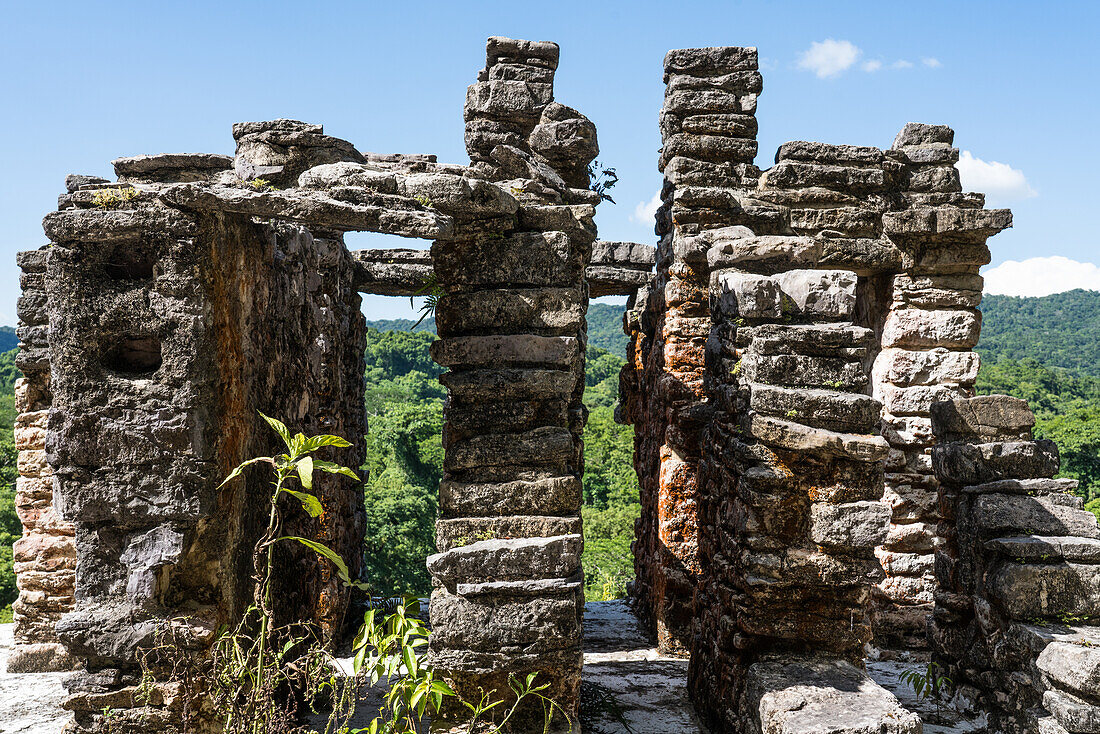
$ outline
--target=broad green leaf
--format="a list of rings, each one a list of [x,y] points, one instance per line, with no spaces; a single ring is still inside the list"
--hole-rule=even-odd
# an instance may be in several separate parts
[[[328,461],[313,459],[314,468],[333,474],[341,474],[349,477],[355,480],[359,479],[356,473],[350,469]]]
[[[313,478],[314,461],[311,457],[305,456],[297,462],[296,466],[299,477],[302,484],[306,489],[312,489]]]
[[[259,412],[261,416],[273,430],[277,432],[282,439],[287,448],[291,450],[291,436],[288,428],[280,421],[276,419]]]
[[[291,540],[296,541],[315,551],[315,552],[331,561],[337,568],[340,578],[350,584],[350,577],[349,570],[345,562],[339,555],[321,543],[297,536],[284,536],[277,539],[276,542],[282,540]]]
[[[343,448],[353,446],[350,442],[345,439],[338,436],[330,435],[320,435],[307,438],[303,444],[303,452],[311,452],[326,446],[334,446],[339,448]]]
[[[305,492],[301,492],[284,488],[283,491],[297,498],[310,516],[314,518],[319,517],[323,512],[323,508],[321,502],[313,495]]]
[[[291,452],[295,457],[300,456],[304,453],[303,447],[307,439],[301,432],[295,434],[291,440],[290,446]]]
[[[260,462],[272,462],[271,457],[257,457],[246,461],[237,466],[222,482],[219,486],[219,488],[223,486],[238,476],[242,474],[244,469],[249,465]]]

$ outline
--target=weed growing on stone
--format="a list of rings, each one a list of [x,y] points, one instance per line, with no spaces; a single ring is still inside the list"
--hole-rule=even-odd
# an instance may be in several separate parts
[[[439,284],[434,272],[423,281],[420,289],[410,299],[410,304],[415,307],[414,298],[422,295],[425,299],[425,301],[420,308],[421,317],[408,330],[412,331],[427,318],[435,315],[439,300],[446,293]]]
[[[928,662],[924,670],[913,669],[902,673],[899,677],[900,681],[910,686],[918,697],[924,699],[941,697],[953,684],[952,680],[948,677],[939,675],[937,671],[942,668],[936,662]]]
[[[416,194],[413,198],[419,203],[423,206],[430,209],[435,207],[427,196],[423,194]]]
[[[260,178],[247,180],[242,179],[240,182],[242,186],[261,192],[268,191],[277,191],[278,187],[274,186],[270,181]]]
[[[93,203],[97,208],[109,210],[122,208],[122,206],[138,197],[139,193],[133,186],[128,187],[99,189],[93,194]]]
[[[590,189],[599,195],[601,201],[607,201],[615,205],[614,199],[606,192],[617,184],[618,180],[618,176],[615,168],[602,166],[598,160],[593,160],[588,166],[587,171],[590,181]]]

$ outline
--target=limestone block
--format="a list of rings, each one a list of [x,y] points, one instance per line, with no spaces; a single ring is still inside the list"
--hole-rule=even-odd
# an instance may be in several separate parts
[[[944,442],[978,439],[991,440],[1010,438],[1029,438],[1035,419],[1026,401],[1021,399],[1003,395],[987,395],[964,399],[955,399],[936,406],[930,411],[937,437]]]
[[[882,500],[892,507],[892,516],[895,522],[911,522],[936,516],[938,499],[937,489],[911,484],[899,484],[888,476]]]
[[[210,154],[162,154],[158,155],[142,155],[114,159],[111,163],[120,181],[161,182],[177,182],[209,180],[217,173],[230,170],[233,166],[233,157],[224,155]]]
[[[882,342],[884,347],[919,348],[947,347],[952,348],[972,348],[978,341],[981,322],[979,312],[966,310],[943,310],[899,309],[889,312],[883,330]]]
[[[1056,641],[1047,645],[1038,656],[1035,662],[1039,670],[1059,687],[1075,694],[1096,697],[1100,692],[1100,650],[1096,646]]]
[[[979,444],[950,443],[935,446],[932,453],[933,467],[941,481],[964,485],[975,485],[1002,479],[1029,478],[1049,478],[1058,472],[1059,463],[1057,446],[1052,441],[1044,439],[1036,441],[999,442]]]
[[[875,462],[884,458],[889,448],[885,440],[881,436],[841,433],[808,426],[796,422],[754,413],[751,420],[750,432],[752,436],[769,445],[789,450],[811,452],[842,457],[863,462]]]
[[[875,554],[886,573],[890,576],[906,576],[915,577],[930,576],[934,569],[934,555],[930,553],[915,553],[894,551],[881,547],[875,549]],[[932,602],[931,597],[925,601]]]
[[[796,660],[789,662],[756,663],[749,669],[743,708],[764,734],[919,734],[923,730],[921,720],[917,715],[902,708],[897,698],[869,678],[864,672],[845,661]]]
[[[516,596],[498,597],[481,595],[466,597],[453,595],[441,588],[433,593],[431,602],[432,640],[433,649],[444,647],[484,652],[513,651],[518,655],[547,653],[576,646],[580,641],[579,594],[573,593],[552,597],[528,597]]]
[[[449,290],[468,290],[479,287],[571,287],[581,280],[583,269],[583,252],[572,245],[568,236],[560,232],[525,232],[501,238],[485,238],[472,241],[449,241],[437,240],[432,247],[432,256],[437,275],[441,282],[447,283]]]
[[[953,144],[954,131],[946,125],[935,125],[920,123],[907,123],[895,138],[892,148],[896,149],[918,145],[944,144],[949,145]]]
[[[569,476],[526,481],[522,480],[499,483],[468,483],[445,479],[440,485],[440,507],[445,516],[471,516],[475,517],[509,515],[564,515],[578,513],[581,502],[581,483],[579,479]]]
[[[868,433],[873,430],[879,419],[880,404],[868,395],[821,389],[794,389],[759,383],[750,385],[750,407],[758,413],[775,416],[793,416],[793,420],[812,426],[841,432]]]
[[[936,545],[936,525],[928,522],[891,523],[882,545],[894,552],[928,553],[933,551]]]
[[[790,188],[802,188],[816,186],[844,191],[850,193],[868,193],[878,191],[884,188],[886,184],[885,172],[880,168],[861,168],[839,165],[831,165],[788,160],[778,162],[762,176],[762,185],[767,187]]]
[[[1100,611],[1100,566],[1074,563],[1048,564],[1024,564],[1006,561],[988,575],[986,581],[989,598],[999,604],[1006,614],[1017,620],[1029,620],[1042,617],[1055,617],[1060,615],[1093,616]]]
[[[444,367],[466,366],[471,367],[485,367],[529,364],[541,367],[550,366],[566,369],[578,365],[581,355],[577,337],[549,337],[530,334],[455,337],[443,338],[432,343],[430,349],[433,360]]]
[[[718,296],[717,311],[732,319],[780,319],[783,313],[783,300],[779,284],[771,277],[736,271],[726,270],[715,274]]]
[[[39,450],[45,447],[46,426],[49,412],[44,410],[27,413],[21,413],[16,417],[14,429],[15,446],[19,450]]]
[[[891,446],[907,449],[918,449],[930,446],[935,442],[930,419],[922,416],[896,416],[885,413],[882,418],[882,434],[889,442]]]
[[[778,282],[780,290],[793,302],[796,315],[812,320],[849,319],[854,311],[856,300],[856,290],[857,278],[853,272],[841,270],[791,270],[777,274],[774,278]]]
[[[985,548],[1002,554],[1011,558],[1038,561],[1048,561],[1052,559],[1061,559],[1084,563],[1100,563],[1100,540],[1088,537],[1062,536],[1056,537],[1033,535],[1022,535],[1014,537],[996,538],[985,543]]]
[[[1055,479],[1043,478],[1036,479],[1005,479],[964,487],[963,491],[968,494],[983,494],[987,493],[1004,494],[1030,495],[1034,496],[1059,493],[1064,494],[1074,494],[1079,488],[1079,480],[1064,478]]]
[[[831,164],[874,165],[882,162],[884,158],[883,152],[877,148],[868,146],[838,145],[804,141],[792,141],[784,143],[778,148],[775,158],[776,163],[785,160],[795,160]]]
[[[914,605],[932,604],[934,600],[934,593],[935,585],[930,574],[926,576],[909,576],[903,575],[891,576],[885,579],[878,584],[879,591],[895,604]],[[932,555],[928,553],[927,558],[932,559]]]
[[[438,379],[457,400],[473,402],[480,401],[525,400],[544,398],[548,395],[570,394],[576,381],[571,373],[559,370],[517,369],[504,368],[468,370],[444,373]]]
[[[802,387],[822,389],[827,388],[850,391],[860,391],[867,385],[868,377],[862,363],[841,357],[835,358],[802,355],[797,354],[763,355],[754,352],[742,357],[740,373],[747,381],[792,387]]]
[[[1100,706],[1096,706],[1081,698],[1059,690],[1046,690],[1043,695],[1043,705],[1066,731],[1076,734],[1094,734],[1100,731]]]
[[[440,553],[487,538],[544,538],[580,534],[582,525],[581,518],[577,515],[563,517],[523,515],[510,515],[499,517],[468,517],[437,520],[436,525],[436,543]]]
[[[790,212],[790,227],[799,234],[816,234],[825,230],[839,233],[847,237],[877,237],[879,229],[880,215],[872,210],[855,207],[845,207],[841,208],[828,208],[794,209]]]
[[[1081,508],[1081,498],[1062,495],[1051,495],[1036,497],[1020,495],[981,494],[976,496],[965,516],[960,516],[958,522],[988,538],[996,536],[1024,534],[1058,536],[1078,536],[1084,538],[1100,539],[1100,531],[1094,514]]]
[[[929,416],[932,403],[967,397],[966,391],[956,386],[943,385],[899,387],[888,384],[876,385],[876,397],[882,401],[883,410],[895,416]]]
[[[925,351],[918,351],[894,348],[886,348],[877,356],[873,370],[877,382],[887,382],[900,386],[951,384],[960,385],[972,385],[976,379],[980,363],[980,359],[976,353],[968,352],[949,351],[945,348],[936,348]]]
[[[574,448],[572,433],[565,428],[544,427],[517,434],[503,434],[478,436],[450,445],[445,458],[445,470],[452,471],[491,466],[514,465],[552,465],[563,464],[572,457]]]
[[[665,96],[662,112],[684,115],[712,113],[754,114],[757,106],[757,94],[742,95],[715,89],[705,89],[703,90],[681,90]]]
[[[669,51],[664,58],[663,67],[666,75],[677,74],[705,77],[717,76],[737,71],[756,70],[758,65],[758,55],[756,47],[712,47],[708,48],[678,49]]]
[[[675,156],[680,156],[718,163],[732,162],[737,163],[751,163],[755,157],[758,145],[755,139],[686,133],[678,133],[664,139],[661,157],[661,167]],[[666,109],[671,109],[666,101]]]
[[[39,449],[19,451],[17,457],[17,468],[20,476],[29,477],[36,477],[45,476],[51,474],[52,470],[47,463],[45,450]]]
[[[811,507],[811,539],[818,544],[828,546],[852,548],[872,548],[886,539],[889,530],[890,508],[882,502],[861,501],[836,505],[827,503],[814,503]]]
[[[1012,215],[1010,210],[961,209],[954,207],[917,207],[899,212],[889,212],[883,215],[883,224],[885,233],[897,240],[921,239],[926,243],[948,243],[950,238],[960,239],[965,237],[978,244],[989,237],[1012,225]]]
[[[573,575],[580,567],[581,538],[579,534],[540,538],[500,539],[482,540],[429,556],[427,560],[428,571],[439,581],[449,586],[459,583],[474,583],[492,581],[516,581],[530,579],[564,578]]]

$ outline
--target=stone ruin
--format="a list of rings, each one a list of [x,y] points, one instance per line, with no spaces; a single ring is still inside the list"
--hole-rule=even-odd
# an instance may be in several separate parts
[[[556,44],[490,38],[485,69],[468,89],[464,113],[469,165],[440,164],[434,156],[367,154],[313,125],[289,120],[234,124],[236,155],[154,155],[114,160],[118,182],[76,175],[43,225],[50,244],[21,255],[17,506],[25,531],[15,550],[19,590],[13,670],[79,669],[68,685],[73,732],[106,732],[105,705],[129,731],[179,731],[179,691],[160,685],[149,702],[136,700],[137,653],[165,622],[197,650],[249,603],[251,547],[263,522],[263,477],[218,492],[218,481],[241,460],[275,448],[258,409],[306,432],[338,433],[357,443],[338,460],[356,466],[365,434],[361,293],[408,296],[433,279],[441,289],[432,357],[448,370],[437,552],[426,561],[433,580],[431,661],[462,690],[502,688],[509,674],[540,671],[556,701],[576,713],[582,672],[581,479],[583,468],[585,317],[589,296],[628,295],[629,362],[622,372],[618,419],[634,425],[643,512],[636,526],[634,605],[663,650],[690,656],[689,690],[712,731],[751,734],[921,732],[921,723],[861,667],[868,647],[928,651],[956,683],[956,698],[986,712],[992,732],[1100,732],[1100,594],[1100,529],[1059,471],[1054,444],[1031,439],[1032,414],[1021,400],[974,396],[986,239],[1012,224],[1010,211],[984,209],[984,196],[960,191],[952,129],[908,123],[889,149],[803,142],[784,143],[769,170],[756,168],[756,104],[763,85],[754,48],[677,49],[666,56],[657,246],[597,241],[589,166],[598,151],[594,124],[554,99]],[[349,597],[324,561],[286,546],[278,592],[288,619],[310,620],[334,640],[344,634]],[[357,571],[363,530],[361,490],[347,478],[327,476],[316,484],[326,510],[319,519],[290,515],[290,531],[328,543]],[[431,249],[349,250],[342,237],[352,230],[431,240]]]

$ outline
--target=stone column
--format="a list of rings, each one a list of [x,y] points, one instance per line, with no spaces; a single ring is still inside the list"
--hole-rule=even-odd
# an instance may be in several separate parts
[[[47,417],[51,401],[49,370],[48,321],[49,317],[45,283],[49,248],[19,253],[17,263],[21,269],[22,294],[18,303],[20,351],[16,361],[23,375],[15,384],[16,411],[15,440],[18,455],[15,505],[24,533],[14,546],[14,563],[19,597],[13,605],[15,628],[15,648],[8,662],[8,672],[42,672],[71,669],[75,663],[54,632],[54,624],[72,608],[76,553],[73,525],[60,519],[54,508],[52,470],[46,460],[45,446]]]
[[[711,413],[704,386],[704,350],[710,327],[706,251],[684,248],[684,238],[711,229],[747,222],[747,215],[737,196],[745,186],[753,186],[758,170],[751,164],[756,152],[756,98],[762,88],[755,48],[674,49],[664,60],[666,92],[660,120],[663,143],[658,165],[665,177],[656,229],[658,237],[657,272],[648,305],[653,315],[653,343],[646,348],[644,379],[639,381],[634,413],[636,457],[642,508],[634,550],[637,577],[633,591],[640,616],[657,636],[660,650],[685,654],[690,646],[693,611],[692,598],[702,570],[699,547],[700,504],[699,469],[701,432]]]
[[[1075,480],[1053,478],[1059,468],[1057,447],[1049,440],[1032,440],[1034,418],[1025,401],[1005,396],[987,396],[934,403],[930,417],[937,442],[931,458],[939,484],[942,542],[936,553],[937,593],[931,627],[934,658],[952,680],[956,691],[990,713],[990,729],[1007,734],[1090,732],[1100,720],[1100,635],[1093,623],[1100,612],[1100,529],[1093,514],[1083,509]]]
[[[896,171],[902,210],[884,215],[884,233],[903,253],[903,271],[892,277],[881,335],[881,350],[874,368],[874,395],[883,403],[882,432],[893,448],[886,467],[886,498],[892,507],[891,530],[877,554],[886,575],[876,589],[875,640],[879,646],[926,648],[926,628],[935,589],[933,562],[940,513],[936,501],[938,481],[931,470],[932,430],[929,410],[933,402],[972,396],[980,358],[972,351],[980,335],[982,279],[977,270],[991,260],[985,239],[1011,224],[1008,210],[984,211],[982,194],[962,194],[957,171],[958,150],[952,147],[953,131],[946,126],[910,123],[899,133],[886,157],[901,168]]]
[[[450,370],[440,378],[448,390],[443,441],[445,453],[436,554],[427,560],[433,578],[431,660],[465,697],[479,698],[481,689],[507,699],[509,677],[534,673],[551,687],[545,692],[575,718],[579,701],[583,599],[580,505],[585,413],[582,403],[588,290],[584,275],[596,234],[592,220],[599,197],[588,189],[587,163],[596,155],[595,127],[578,113],[553,101],[553,74],[559,56],[556,44],[490,38],[485,69],[468,91],[465,115],[471,170],[511,194],[511,207],[489,218],[470,211],[447,210],[455,219],[454,236],[432,244],[435,279],[444,292],[436,311],[438,341],[432,345],[433,359]],[[519,731],[542,730],[542,707],[535,702],[512,722]],[[465,710],[455,706],[445,717],[461,717]],[[566,726],[559,716],[553,729]]]

